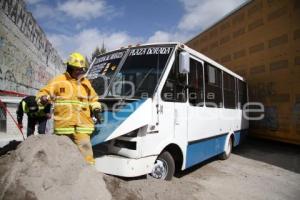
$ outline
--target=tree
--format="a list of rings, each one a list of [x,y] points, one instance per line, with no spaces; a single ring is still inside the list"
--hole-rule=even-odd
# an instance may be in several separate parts
[[[91,63],[93,61],[95,57],[101,54],[99,47],[97,46],[93,53],[92,54]]]
[[[98,45],[92,54],[91,63],[94,59],[94,58],[98,56],[106,53],[107,52],[107,48],[106,50],[105,46],[103,41],[101,49],[99,49]]]
[[[105,54],[107,51],[104,45],[104,41],[102,44],[102,46],[100,50],[100,55],[103,54]]]

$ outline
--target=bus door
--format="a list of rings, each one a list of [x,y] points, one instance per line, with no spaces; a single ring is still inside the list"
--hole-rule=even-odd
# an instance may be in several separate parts
[[[189,99],[188,119],[189,123],[188,128],[188,142],[196,142],[202,139],[209,138],[224,133],[220,125],[220,113],[223,106],[222,89],[222,72],[217,68],[207,63],[197,59],[191,58],[190,63],[190,71],[188,79],[189,91],[188,95]]]
[[[170,71],[166,81],[163,87],[161,95],[162,100],[161,105],[163,107],[163,111],[160,109],[159,121],[160,125],[165,128],[169,126],[167,131],[172,134],[175,139],[181,141],[187,141],[187,92],[186,88],[187,82],[187,74],[179,74],[178,63],[178,59],[176,58],[174,63]]]
[[[189,102],[188,111],[188,141],[186,167],[189,167],[217,154],[223,146],[219,141],[214,139],[215,136],[221,133],[219,121],[220,119],[220,111],[219,107],[223,105],[218,103],[222,102],[221,72],[216,68],[211,68],[204,62],[198,59],[190,57],[190,71],[188,77],[188,104]]]
[[[190,58],[190,71],[188,75],[188,123],[188,140],[193,142],[205,138],[207,134],[210,130],[208,129],[213,125],[210,125],[207,109],[204,106],[204,70],[203,65],[204,67],[204,62],[198,59],[194,58]],[[211,112],[208,114],[212,114]]]

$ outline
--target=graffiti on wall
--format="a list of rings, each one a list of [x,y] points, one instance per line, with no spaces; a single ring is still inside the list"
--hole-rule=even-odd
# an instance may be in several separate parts
[[[33,60],[17,48],[17,46],[6,40],[2,36],[2,45],[0,49],[0,78],[1,84],[0,89],[32,94],[36,92],[39,87],[44,84],[49,80],[51,75],[44,70],[45,66],[34,62]]]
[[[274,131],[278,130],[279,126],[278,114],[277,107],[275,106],[267,106],[266,104],[268,100],[272,95],[276,95],[275,87],[275,83],[273,82],[260,82],[253,84],[249,84],[249,97],[250,101],[260,102],[264,104],[264,110],[265,110],[263,119],[258,121],[254,121],[250,122],[252,128],[265,128]]]
[[[44,33],[40,27],[36,22],[31,13],[26,11],[25,6],[25,4],[23,0],[9,0],[11,1],[4,0],[0,0],[0,8],[6,15],[18,28],[26,37],[31,43],[35,45],[35,46],[39,51],[43,53],[46,64],[48,65],[49,57],[51,62],[58,64],[57,61],[57,53],[50,42],[47,39]]]
[[[31,13],[26,11],[26,6],[23,0],[0,0],[0,15],[6,19],[0,21],[0,89],[6,90],[10,90],[28,94],[33,94],[53,76],[58,72],[62,71],[63,67],[61,59],[56,50],[55,50],[47,39],[44,33],[33,17]],[[20,35],[24,35],[21,38]]]

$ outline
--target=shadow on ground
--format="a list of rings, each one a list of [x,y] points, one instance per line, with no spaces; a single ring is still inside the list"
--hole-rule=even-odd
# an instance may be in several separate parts
[[[238,146],[234,148],[233,153],[234,154],[247,158],[267,163],[293,172],[300,173],[300,146],[296,145],[273,141],[248,137],[243,143]],[[218,156],[214,156],[216,157],[211,158],[196,165],[186,170],[177,172],[175,175],[175,177],[179,178],[187,175],[214,161],[218,160]],[[107,150],[101,146],[97,146],[94,150],[94,154],[97,156],[102,155]],[[126,181],[137,180],[142,179],[146,179],[148,176],[144,176],[129,178],[114,176]]]
[[[244,143],[234,149],[233,153],[240,156],[252,159],[270,164],[293,172],[300,173],[300,146],[292,144],[289,144],[281,142],[267,140],[248,137],[244,142]]]
[[[6,145],[1,148],[0,149],[0,156],[4,155],[5,154],[10,151],[14,150],[18,147],[17,146],[22,142],[14,140],[10,142]]]

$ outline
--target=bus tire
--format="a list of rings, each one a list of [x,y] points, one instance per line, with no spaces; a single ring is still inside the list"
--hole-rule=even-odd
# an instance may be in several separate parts
[[[227,143],[223,153],[219,155],[219,159],[224,160],[228,159],[230,156],[232,151],[233,145],[233,141],[232,137],[230,137]]]
[[[175,170],[175,164],[174,160],[172,156],[168,151],[165,151],[160,154],[155,162],[152,172],[149,174],[154,178],[164,180],[171,180],[174,174]]]

